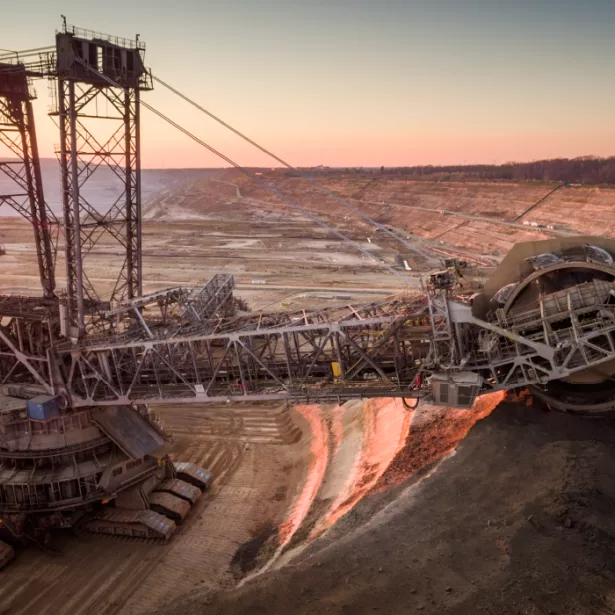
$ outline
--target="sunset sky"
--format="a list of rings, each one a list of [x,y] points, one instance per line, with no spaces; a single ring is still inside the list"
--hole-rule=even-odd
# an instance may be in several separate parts
[[[22,49],[52,44],[63,13],[70,24],[128,37],[138,32],[147,44],[146,63],[157,75],[295,165],[367,166],[521,161],[548,157],[615,154],[615,38],[615,0],[183,0],[78,0],[30,0],[3,5],[1,48]],[[147,167],[227,166],[144,110],[143,115],[143,163]],[[218,128],[210,120],[158,88],[143,98],[243,165],[270,165],[267,159]],[[36,83],[39,144],[42,156],[51,156],[60,137],[47,115],[47,83]]]

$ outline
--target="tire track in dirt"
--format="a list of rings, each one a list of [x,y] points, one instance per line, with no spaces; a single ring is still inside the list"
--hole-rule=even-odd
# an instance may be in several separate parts
[[[93,612],[99,615],[135,615],[146,613],[195,588],[212,589],[235,583],[230,564],[238,546],[252,539],[264,525],[280,523],[293,495],[291,485],[301,480],[301,467],[293,467],[297,448],[298,430],[289,413],[279,408],[260,408],[258,412],[240,408],[219,408],[210,416],[210,408],[161,408],[160,414],[175,437],[170,456],[200,464],[213,472],[212,487],[200,499],[185,522],[166,545],[153,545],[128,539],[94,536],[80,537],[64,536],[61,554],[54,557],[31,548],[19,553],[17,560],[0,573],[0,612],[4,615],[88,615]],[[278,493],[289,494],[281,499],[272,496]]]
[[[179,455],[181,448],[181,457],[213,469],[214,478],[211,489],[194,508],[192,523],[179,530],[158,568],[151,573],[121,611],[127,615],[140,615],[164,606],[179,597],[196,590],[201,592],[234,585],[236,581],[231,571],[231,563],[237,548],[258,534],[266,520],[275,515],[273,509],[278,507],[272,495],[284,484],[283,462],[291,457],[287,447],[262,443],[263,433],[267,433],[270,441],[280,443],[287,437],[278,426],[280,410],[270,412],[262,411],[253,414],[209,411],[200,431],[191,437],[207,438],[203,444],[190,443],[188,447],[183,446],[182,434],[194,428],[196,412],[189,410],[184,412],[176,410],[170,420],[178,437],[172,455]],[[297,427],[287,418],[280,422],[287,430]],[[212,441],[220,431],[225,434],[225,441]]]

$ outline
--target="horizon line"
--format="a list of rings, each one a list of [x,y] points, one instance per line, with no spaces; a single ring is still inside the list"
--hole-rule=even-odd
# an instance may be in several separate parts
[[[436,169],[454,167],[466,168],[479,166],[496,167],[511,165],[519,165],[560,160],[561,161],[573,161],[590,160],[605,161],[615,159],[615,154],[600,156],[588,154],[572,157],[563,157],[541,158],[526,160],[511,160],[503,162],[485,162],[434,164],[435,163],[385,165],[326,165],[320,164],[316,165],[288,167],[280,166],[265,166],[241,165],[241,168],[248,170],[250,169],[264,171],[315,169],[331,169],[335,170],[346,169],[408,169],[430,167]],[[171,167],[150,166],[141,168],[142,171],[223,170],[239,170],[233,166],[187,166]],[[60,165],[60,161],[52,157],[39,157],[39,161],[52,161]],[[21,160],[17,157],[0,157],[0,161]]]

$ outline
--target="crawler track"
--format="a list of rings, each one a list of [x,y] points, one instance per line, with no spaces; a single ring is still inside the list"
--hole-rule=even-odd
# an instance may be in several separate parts
[[[59,555],[54,557],[33,549],[26,550],[0,574],[0,604],[10,615],[88,615],[93,612],[102,615],[140,615],[148,613],[197,588],[215,588],[235,583],[230,571],[230,563],[238,545],[249,541],[263,524],[280,522],[293,494],[292,486],[302,478],[302,468],[295,467],[294,452],[303,442],[287,445],[282,442],[297,440],[295,423],[280,420],[278,408],[265,409],[258,422],[259,429],[244,426],[252,421],[250,410],[235,409],[234,424],[243,423],[242,439],[236,438],[197,433],[195,426],[208,424],[209,409],[191,407],[185,424],[182,415],[183,409],[163,408],[161,416],[175,436],[171,456],[212,470],[212,483],[196,502],[185,521],[165,544],[157,544],[155,539],[100,535],[66,536]],[[219,426],[232,422],[222,409],[216,409]],[[262,441],[262,427],[270,430],[270,442]],[[276,500],[270,496],[280,492],[288,493],[287,499]]]

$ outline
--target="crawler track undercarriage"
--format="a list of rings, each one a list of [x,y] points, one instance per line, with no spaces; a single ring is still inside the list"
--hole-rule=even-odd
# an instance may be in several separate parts
[[[101,409],[88,408],[77,412],[60,410],[57,415],[46,420],[36,420],[30,417],[27,400],[7,394],[6,390],[0,396],[0,513],[5,531],[15,540],[30,538],[44,545],[50,528],[73,528],[78,532],[132,537],[166,542],[179,524],[184,521],[209,484],[210,476],[204,469],[187,462],[174,464],[168,456],[169,440],[156,415],[144,408],[116,407]],[[8,544],[0,542],[0,566],[12,560],[13,548]]]

